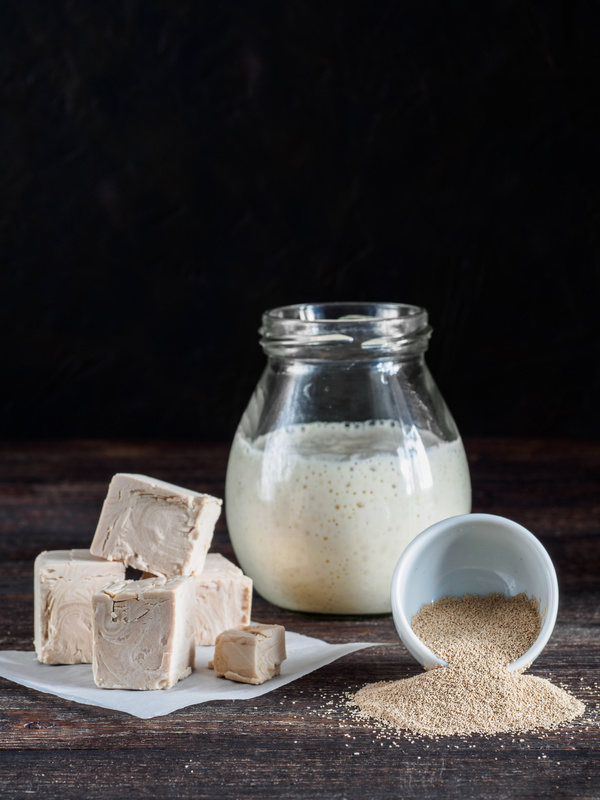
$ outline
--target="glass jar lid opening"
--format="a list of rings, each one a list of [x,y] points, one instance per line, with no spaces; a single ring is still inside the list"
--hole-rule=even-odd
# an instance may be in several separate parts
[[[393,303],[349,302],[299,304],[275,308],[264,313],[260,330],[262,346],[267,354],[294,357],[335,358],[380,357],[386,353],[395,354],[417,355],[426,349],[431,330],[426,309],[414,305]]]

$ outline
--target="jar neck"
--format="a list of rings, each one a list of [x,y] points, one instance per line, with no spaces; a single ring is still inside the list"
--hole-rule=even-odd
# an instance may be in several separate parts
[[[422,356],[426,349],[432,330],[428,323],[427,310],[416,306],[403,304],[386,303],[340,302],[342,303],[300,304],[277,308],[263,313],[260,344],[269,357],[321,361],[334,361],[379,360],[385,357],[396,360],[410,359]]]

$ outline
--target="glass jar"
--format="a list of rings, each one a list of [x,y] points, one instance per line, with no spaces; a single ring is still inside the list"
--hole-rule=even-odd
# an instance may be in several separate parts
[[[261,344],[269,361],[237,429],[229,459],[226,481],[226,519],[235,554],[261,596],[280,607],[297,611],[332,614],[389,614],[391,577],[401,552],[418,533],[443,518],[471,511],[471,487],[466,455],[456,425],[423,359],[431,332],[426,311],[416,306],[386,303],[327,303],[294,305],[267,311],[262,317]]]

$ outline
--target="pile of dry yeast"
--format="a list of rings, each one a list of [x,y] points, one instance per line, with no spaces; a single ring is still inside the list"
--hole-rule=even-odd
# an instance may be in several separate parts
[[[537,604],[522,594],[508,598],[498,593],[483,597],[445,598],[423,607],[413,619],[412,627],[421,640],[439,657],[448,662],[450,666],[437,668],[404,680],[368,684],[349,699],[350,704],[361,718],[372,718],[398,729],[429,736],[477,733],[484,734],[554,728],[583,714],[585,704],[545,679],[509,671],[508,665],[525,653],[537,638],[541,626]]]

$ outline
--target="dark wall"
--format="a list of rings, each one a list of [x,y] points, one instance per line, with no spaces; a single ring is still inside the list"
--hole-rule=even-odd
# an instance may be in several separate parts
[[[202,2],[198,0],[6,1],[0,5],[2,104],[0,135],[0,438],[77,436],[230,438],[264,363],[256,332],[264,308],[301,301],[362,299],[408,302],[427,306],[434,329],[428,362],[464,434],[600,435],[599,414],[600,35],[597,2],[459,2],[416,0],[412,2]]]

